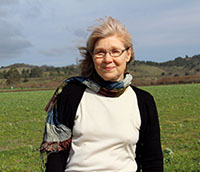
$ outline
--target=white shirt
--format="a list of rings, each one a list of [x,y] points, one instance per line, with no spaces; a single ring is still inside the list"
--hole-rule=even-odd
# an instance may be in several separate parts
[[[136,144],[138,140],[139,136],[139,131],[141,122],[136,95],[132,88],[128,87],[126,91],[122,95],[118,97],[107,97],[97,94],[90,89],[86,89],[77,110],[74,127],[73,128],[73,133],[71,148],[69,157],[65,172],[94,172],[98,171],[103,172],[133,172],[137,170],[137,165],[135,161],[135,154]]]

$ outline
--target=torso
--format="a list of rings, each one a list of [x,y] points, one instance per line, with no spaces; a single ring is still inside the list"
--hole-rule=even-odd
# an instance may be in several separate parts
[[[131,172],[136,171],[137,167],[135,160],[135,150],[139,135],[139,131],[141,122],[136,95],[132,88],[128,87],[126,91],[119,97],[114,98],[102,96],[95,93],[89,89],[86,89],[77,110],[75,121],[73,129],[73,133],[71,149],[67,165],[66,171],[75,172],[90,172],[99,171],[103,172],[107,171],[112,172],[116,171],[121,172]]]

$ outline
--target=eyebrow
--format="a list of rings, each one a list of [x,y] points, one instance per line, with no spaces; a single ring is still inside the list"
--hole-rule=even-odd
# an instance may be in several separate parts
[[[124,49],[119,47],[114,46],[113,46],[108,50],[117,49]],[[93,50],[106,50],[106,49],[99,47],[98,49],[98,47]]]

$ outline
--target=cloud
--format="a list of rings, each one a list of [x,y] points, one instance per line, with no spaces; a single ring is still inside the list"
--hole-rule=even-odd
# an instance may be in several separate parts
[[[16,28],[7,22],[3,20],[0,19],[0,59],[13,58],[20,55],[20,54],[23,50],[32,46],[30,42],[24,38],[20,31]]]
[[[42,12],[43,6],[41,2],[37,0],[31,1],[33,0],[25,0],[27,1],[22,1],[21,6],[22,9],[20,9],[24,12],[20,12],[19,10],[19,14],[20,13],[24,16],[22,17],[30,19],[32,18],[36,18],[40,16]]]
[[[187,49],[192,50],[197,47],[199,47],[200,33],[199,35],[200,24],[199,20],[200,16],[200,2],[196,1],[178,0],[169,0],[165,1],[155,0],[150,1],[130,0],[120,1],[122,0],[101,1],[81,0],[68,1],[64,0],[59,1],[55,0],[0,0],[0,54],[1,66],[3,61],[11,63],[22,61],[28,63],[33,63],[33,59],[38,62],[44,60],[42,63],[49,63],[50,58],[52,63],[62,65],[63,61],[67,63],[72,63],[72,60],[79,55],[77,49],[78,46],[85,46],[88,37],[90,32],[87,31],[87,27],[96,25],[96,19],[105,16],[112,16],[120,20],[127,28],[133,37],[133,43],[137,53],[141,56],[149,57],[162,56],[168,57],[173,56],[173,52],[178,50],[185,53]],[[196,50],[190,53],[195,54]]]
[[[39,50],[40,54],[47,56],[55,57],[59,57],[67,54],[67,51],[74,49],[71,47],[63,47],[61,48],[52,48],[48,50],[41,50],[40,51]]]
[[[5,8],[6,6],[18,4],[20,2],[17,0],[0,0],[0,18],[6,17],[8,14],[8,12]]]
[[[7,16],[8,13],[5,11],[0,9],[0,18]]]
[[[74,35],[78,37],[85,38],[86,38],[86,37],[88,33],[85,31],[79,28],[80,29],[75,29],[74,31]]]
[[[199,24],[200,12],[199,14],[200,7],[200,3],[195,4],[195,3],[189,5],[181,6],[177,8],[168,9],[164,11],[159,13],[159,15],[155,16],[150,15],[144,20],[141,19],[139,23],[139,27],[136,26],[134,29],[132,25],[132,27],[136,33],[137,33],[135,38],[137,39],[136,41],[138,46],[145,47],[163,47],[168,46],[172,47],[177,46],[175,47],[182,46],[193,46],[196,44],[198,44],[200,36],[199,37],[200,22]]]
[[[0,7],[2,7],[4,5],[16,4],[19,3],[19,0],[0,0]]]
[[[166,28],[170,28],[174,30],[175,29],[179,28],[192,27],[196,25],[196,26],[200,26],[199,20],[200,16],[199,9],[200,11],[200,2],[199,5],[195,6],[191,6],[186,8],[187,7],[183,8],[170,10],[167,12],[155,18],[155,19],[151,26],[155,28],[156,27],[160,28],[158,29]]]

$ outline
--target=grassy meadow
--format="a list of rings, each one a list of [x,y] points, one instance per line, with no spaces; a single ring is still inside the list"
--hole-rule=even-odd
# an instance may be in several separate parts
[[[163,152],[164,154],[165,172],[200,172],[200,84],[190,84],[186,85],[179,85],[157,86],[141,87],[150,92],[154,97],[158,108],[161,130],[161,137]],[[25,92],[20,92],[0,93],[0,172],[37,172],[41,171],[41,164],[40,155],[38,151],[42,138],[44,122],[46,115],[43,109],[53,93],[53,91],[27,91]]]

